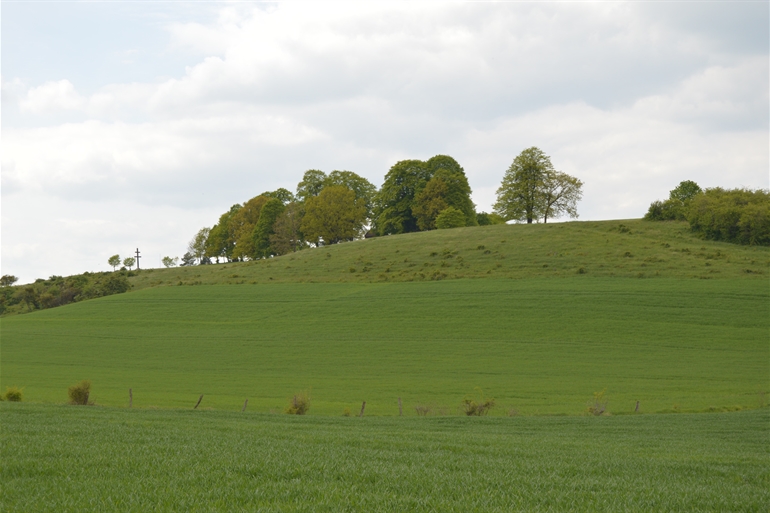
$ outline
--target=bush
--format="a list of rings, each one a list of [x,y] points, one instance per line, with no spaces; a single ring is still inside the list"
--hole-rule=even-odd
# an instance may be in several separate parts
[[[435,223],[437,229],[445,229],[463,227],[467,225],[467,220],[465,214],[461,211],[453,207],[448,207],[441,211],[436,218]]]
[[[93,404],[93,402],[89,402],[89,399],[91,384],[90,380],[84,380],[69,387],[68,391],[69,403],[75,405],[84,405]]]
[[[588,404],[587,412],[592,415],[597,416],[605,415],[608,402],[605,396],[606,389],[599,392],[595,392],[593,395],[593,401]]]
[[[310,396],[308,392],[304,391],[296,394],[293,397],[290,401],[290,403],[284,411],[287,414],[304,415],[310,408]]]
[[[713,188],[693,199],[687,212],[687,218],[692,230],[707,239],[749,245],[770,245],[770,192],[763,190],[737,189],[729,190]]]
[[[469,395],[463,400],[461,406],[464,412],[468,416],[485,416],[495,405],[495,399],[484,399],[483,393],[479,388],[479,398],[477,399]]]
[[[14,386],[6,387],[6,391],[4,399],[11,402],[21,402],[23,397],[22,389]]]
[[[681,182],[676,188],[670,191],[668,200],[662,201],[653,201],[644,217],[645,220],[663,221],[668,220],[685,220],[686,215],[689,205],[693,199],[702,194],[702,189],[693,181],[687,180]]]

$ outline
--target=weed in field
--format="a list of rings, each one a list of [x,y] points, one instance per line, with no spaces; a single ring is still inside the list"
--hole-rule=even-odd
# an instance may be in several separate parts
[[[485,416],[495,405],[495,398],[485,399],[482,390],[478,388],[476,389],[479,393],[478,399],[470,395],[466,396],[461,403],[461,407],[466,416]]]
[[[21,402],[23,397],[23,393],[22,389],[15,386],[10,386],[6,388],[4,399],[11,402]]]
[[[418,416],[426,416],[430,413],[432,409],[430,406],[421,404],[415,406],[415,409]]]
[[[593,393],[593,400],[589,404],[587,410],[588,413],[595,416],[600,416],[605,414],[608,402],[605,394],[606,390],[605,388],[603,391]]]
[[[351,416],[351,412],[350,408],[346,408],[348,407],[344,408],[342,416],[346,417],[350,417]]]
[[[93,402],[89,403],[89,399],[91,384],[90,380],[82,380],[82,381],[69,387],[68,391],[69,403],[75,405],[84,405],[93,404]]]
[[[284,411],[287,414],[304,415],[310,408],[310,396],[308,391],[302,391],[294,395],[289,404]]]

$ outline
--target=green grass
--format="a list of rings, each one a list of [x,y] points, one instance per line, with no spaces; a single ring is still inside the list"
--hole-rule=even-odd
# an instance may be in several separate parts
[[[611,414],[632,413],[638,400],[641,412],[710,411],[756,408],[765,403],[769,387],[768,288],[766,280],[701,280],[605,278],[574,276],[566,279],[478,280],[402,283],[239,285],[154,288],[2,319],[2,372],[0,390],[9,385],[24,387],[25,401],[64,403],[68,386],[84,378],[93,381],[91,398],[101,405],[127,406],[129,388],[133,389],[135,407],[192,407],[203,393],[202,408],[239,410],[248,397],[250,411],[282,411],[293,392],[311,390],[311,415],[341,415],[345,407],[357,414],[363,400],[370,415],[397,415],[397,397],[402,397],[406,415],[415,416],[415,405],[428,405],[434,414],[458,414],[462,398],[479,387],[499,404],[492,415],[504,415],[514,409],[524,414],[583,414],[593,393],[606,389]]]
[[[588,417],[448,418],[360,418],[300,417],[248,413],[164,410],[135,410],[3,403],[0,442],[1,509],[6,512],[197,511],[484,511],[767,511],[770,506],[770,479],[767,437],[770,415],[768,409],[725,414]]]
[[[422,281],[469,278],[504,278],[567,277],[582,274],[593,277],[736,279],[757,279],[767,281],[770,270],[770,247],[750,247],[698,239],[684,222],[648,222],[640,220],[612,221],[525,225],[502,225],[442,230],[383,237],[306,250],[286,256],[249,262],[167,269],[144,270],[131,279],[136,290],[149,287],[201,284],[238,284],[300,282],[365,282]]]

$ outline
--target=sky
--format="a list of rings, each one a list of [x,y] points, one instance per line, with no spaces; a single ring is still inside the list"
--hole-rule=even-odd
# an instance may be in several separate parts
[[[160,267],[161,256],[182,256],[192,236],[234,205],[281,186],[293,191],[307,169],[354,171],[379,187],[390,167],[398,161],[450,154],[465,168],[478,211],[491,211],[503,175],[519,152],[535,145],[549,155],[555,168],[584,181],[579,220],[640,218],[653,200],[664,199],[679,182],[692,179],[702,186],[768,188],[770,164],[770,10],[768,2],[190,2],[179,1],[17,2],[4,0],[0,7],[1,142],[0,169],[0,273],[18,275],[21,284],[50,276],[112,270],[106,260],[116,252],[124,258],[140,248],[143,267]]]

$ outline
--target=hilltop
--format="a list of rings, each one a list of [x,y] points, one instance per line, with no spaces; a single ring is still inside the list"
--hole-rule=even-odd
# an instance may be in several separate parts
[[[211,284],[247,284],[283,282],[394,282],[473,278],[510,279],[583,275],[593,277],[736,279],[766,277],[770,263],[770,248],[737,245],[700,239],[691,232],[686,222],[648,222],[640,220],[615,220],[531,225],[522,224],[469,227],[386,236],[305,250],[284,256],[244,262],[165,269],[143,270],[130,279],[134,290],[157,286]]]

